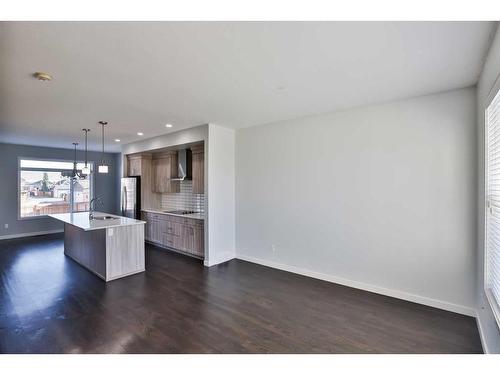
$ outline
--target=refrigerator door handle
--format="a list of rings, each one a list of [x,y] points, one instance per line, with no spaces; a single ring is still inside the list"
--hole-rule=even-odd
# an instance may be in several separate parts
[[[127,195],[127,190],[126,186],[123,187],[124,193],[124,202],[125,212],[125,216],[127,216],[127,212],[129,207],[128,208]]]
[[[121,214],[123,215],[125,210],[124,201],[124,188],[122,185],[121,194]]]

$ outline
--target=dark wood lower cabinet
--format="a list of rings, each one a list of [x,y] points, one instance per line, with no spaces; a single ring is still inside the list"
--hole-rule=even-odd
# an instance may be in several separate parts
[[[147,222],[145,232],[146,241],[153,243],[160,246],[166,247],[198,257],[204,258],[204,222],[201,220],[165,214],[142,211],[142,219]]]

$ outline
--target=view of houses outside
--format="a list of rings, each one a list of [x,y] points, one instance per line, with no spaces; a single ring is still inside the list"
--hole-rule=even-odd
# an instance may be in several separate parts
[[[70,212],[70,178],[62,176],[61,171],[42,171],[20,170],[20,213],[21,217],[29,217],[59,213],[63,213]],[[90,186],[89,179],[82,179],[74,182],[74,204],[73,211],[87,211],[89,207],[90,193]]]

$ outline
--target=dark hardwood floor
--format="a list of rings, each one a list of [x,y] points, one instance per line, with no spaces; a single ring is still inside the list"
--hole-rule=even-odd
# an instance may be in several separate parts
[[[475,320],[469,317],[305,277],[237,260],[208,269],[203,267],[200,261],[147,245],[147,272],[106,283],[63,255],[63,242],[61,234],[20,239],[0,241],[0,352],[5,353],[482,353],[481,346]]]

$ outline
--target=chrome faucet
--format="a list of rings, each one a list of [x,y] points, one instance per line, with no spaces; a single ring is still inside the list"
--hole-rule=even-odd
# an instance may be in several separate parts
[[[102,197],[94,197],[96,198],[92,198],[89,203],[89,220],[93,220],[94,218],[95,204],[98,203],[102,206],[103,204]]]

